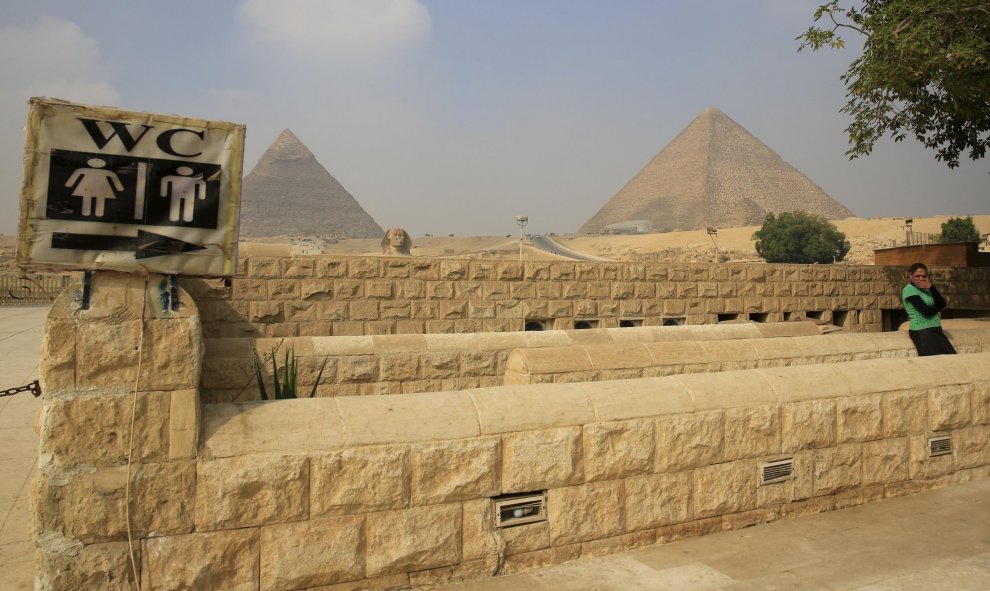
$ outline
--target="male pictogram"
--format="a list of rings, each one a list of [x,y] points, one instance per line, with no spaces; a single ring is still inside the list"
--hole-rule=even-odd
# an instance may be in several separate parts
[[[193,169],[187,166],[181,166],[176,169],[178,175],[170,175],[162,178],[160,188],[160,197],[171,197],[169,217],[171,221],[180,221],[180,207],[182,220],[190,223],[193,219],[195,199],[206,200],[206,182],[198,175],[192,178]]]
[[[105,210],[105,199],[116,199],[116,191],[123,191],[124,188],[117,174],[112,171],[105,170],[106,162],[98,158],[91,158],[86,163],[92,168],[82,168],[75,170],[65,184],[66,187],[73,187],[72,196],[82,198],[82,216],[89,216],[94,213],[96,217],[103,217]],[[95,213],[93,209],[93,201],[96,201]]]

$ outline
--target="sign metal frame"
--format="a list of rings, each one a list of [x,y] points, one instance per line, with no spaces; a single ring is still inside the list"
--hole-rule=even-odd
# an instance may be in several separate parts
[[[55,99],[31,98],[28,104],[23,180],[21,190],[17,259],[19,267],[40,270],[106,270],[214,277],[227,277],[235,275],[245,132],[243,124],[121,110],[117,108],[76,104]]]

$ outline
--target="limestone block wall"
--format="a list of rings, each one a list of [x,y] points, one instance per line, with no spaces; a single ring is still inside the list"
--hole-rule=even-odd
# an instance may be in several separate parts
[[[196,471],[194,533],[150,537],[143,542],[144,576],[162,588],[181,588],[191,580],[210,581],[214,587],[289,591],[341,584],[370,589],[399,588],[511,572],[642,545],[849,506],[990,475],[990,353],[928,358],[865,360],[814,366],[771,368],[594,383],[510,386],[454,392],[207,405],[204,409],[204,436]],[[496,530],[491,496],[546,491],[547,521]],[[763,463],[792,458],[793,478],[761,486]],[[952,436],[952,453],[930,458],[928,438],[936,434]]]
[[[140,565],[142,539],[193,532],[200,423],[198,389],[203,349],[198,313],[189,293],[179,290],[179,310],[162,311],[162,276],[141,277],[100,271],[93,276],[90,308],[83,309],[67,290],[58,297],[47,320],[40,367],[43,402],[39,420],[39,461],[32,497],[33,524],[36,547],[37,590],[131,590],[129,534],[133,537],[136,562]]]
[[[255,349],[263,354],[275,347],[291,348],[300,360],[299,384],[305,393],[311,390],[322,364],[326,360],[317,396],[335,396],[445,391],[501,385],[510,351],[517,348],[537,348],[592,344],[711,342],[715,340],[820,335],[818,327],[813,322],[758,323],[688,326],[644,327],[533,332],[366,336],[354,337],[292,337],[281,339],[223,338],[207,339],[201,386],[203,401],[216,402],[259,399],[253,363]]]
[[[811,313],[852,330],[881,331],[883,309],[899,310],[905,269],[893,267],[817,265],[620,263],[610,262],[529,262],[451,259],[321,256],[254,256],[240,259],[237,276],[229,289],[220,282],[188,280],[183,284],[199,302],[206,337],[239,337],[342,336],[522,331],[528,320],[548,320],[548,328],[569,329],[579,320],[597,322],[599,327],[617,327],[623,318],[649,326],[669,321],[687,324],[710,324],[733,317],[777,321]],[[932,269],[936,282],[953,308],[990,310],[990,269],[940,269]]]
[[[813,364],[822,364],[867,359],[917,356],[915,347],[906,332],[866,333],[834,333],[812,337],[796,337],[784,339],[757,339],[576,345],[512,350],[506,364],[504,384],[560,383],[662,376],[679,374]],[[959,353],[990,352],[990,323],[979,322],[987,328],[955,329],[947,332]]]

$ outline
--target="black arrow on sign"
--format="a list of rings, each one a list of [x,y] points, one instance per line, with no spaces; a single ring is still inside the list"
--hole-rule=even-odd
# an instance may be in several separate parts
[[[137,236],[102,235],[55,232],[52,236],[52,248],[78,250],[121,251],[134,252],[137,259],[176,254],[205,249],[206,247],[142,230],[138,230]]]

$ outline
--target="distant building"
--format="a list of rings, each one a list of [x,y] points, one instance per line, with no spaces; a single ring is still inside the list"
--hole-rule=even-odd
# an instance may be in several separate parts
[[[652,223],[648,220],[633,220],[629,221],[618,222],[606,225],[602,230],[601,234],[644,234],[652,231],[653,227]]]

